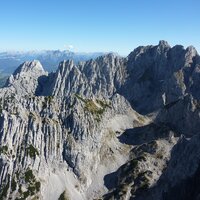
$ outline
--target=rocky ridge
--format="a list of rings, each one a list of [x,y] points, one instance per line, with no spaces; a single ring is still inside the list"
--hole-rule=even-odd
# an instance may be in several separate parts
[[[189,47],[185,49],[179,45],[172,47],[165,41],[160,41],[157,46],[138,47],[126,58],[111,54],[77,64],[70,60],[61,62],[56,72],[52,73],[45,72],[39,61],[26,62],[21,65],[9,79],[5,87],[0,90],[0,199],[42,199],[46,200],[73,199],[172,199],[174,189],[187,188],[194,182],[194,199],[198,197],[198,185],[194,175],[199,173],[199,107],[199,78],[200,58],[194,47]],[[184,193],[177,193],[173,199],[179,199],[183,197]]]

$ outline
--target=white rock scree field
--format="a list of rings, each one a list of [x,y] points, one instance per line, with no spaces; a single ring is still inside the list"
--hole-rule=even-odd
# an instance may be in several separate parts
[[[101,200],[187,200],[200,199],[200,57],[193,46],[185,48],[179,45],[172,47],[165,41],[160,41],[158,45],[140,46],[134,50],[125,58],[112,53],[100,56],[94,59],[77,63],[72,60],[65,60],[61,62],[55,72],[46,72],[39,60],[29,61],[22,63],[9,78],[4,87],[0,89],[0,200],[7,200]]]

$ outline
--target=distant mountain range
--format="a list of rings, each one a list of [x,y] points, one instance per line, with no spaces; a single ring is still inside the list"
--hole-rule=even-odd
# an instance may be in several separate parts
[[[28,60],[30,61],[33,60],[39,60],[43,66],[46,71],[52,71],[56,70],[58,65],[61,61],[66,60],[72,59],[76,62],[90,60],[88,59],[93,59],[97,57],[106,54],[101,52],[89,53],[77,53],[65,50],[64,51],[56,50],[44,50],[42,51],[32,51],[22,52],[18,51],[12,52],[0,52],[0,88],[5,82],[5,81],[10,74],[12,74],[17,67],[24,62]]]
[[[7,75],[4,75],[0,73],[0,87],[2,87],[5,83],[8,77]]]

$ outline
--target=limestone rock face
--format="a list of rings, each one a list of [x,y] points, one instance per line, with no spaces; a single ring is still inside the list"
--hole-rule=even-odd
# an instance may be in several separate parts
[[[11,90],[15,93],[23,95],[27,94],[28,95],[34,95],[37,87],[38,87],[38,85],[39,77],[47,75],[48,73],[44,71],[44,70],[40,62],[35,60],[35,61],[30,62],[26,62],[19,66],[15,72],[9,78],[6,85]]]
[[[180,98],[178,97],[184,96],[188,92],[194,87],[194,77],[193,73],[195,73],[194,70],[198,70],[199,56],[193,46],[186,49],[179,45],[175,46],[171,48],[166,42],[161,41],[158,46],[139,47],[136,49],[129,55],[128,60],[127,68],[129,76],[126,87],[128,91],[124,90],[122,91],[123,95],[127,97],[132,104],[135,109],[142,113],[146,114],[160,108],[164,104],[168,104]]]
[[[126,58],[111,54],[77,64],[70,60],[61,62],[56,72],[50,73],[45,72],[39,61],[25,62],[10,76],[5,87],[0,90],[0,199],[37,199],[45,200],[70,199],[74,200],[95,199],[155,199],[172,198],[174,189],[180,190],[182,186],[187,189],[192,182],[196,181],[195,177],[199,172],[199,121],[199,104],[200,99],[199,86],[200,58],[194,47],[189,47],[185,49],[179,45],[172,47],[165,41],[160,41],[157,46],[138,47]],[[180,193],[173,199],[181,199],[185,194]],[[195,197],[199,196],[197,184],[195,185]]]

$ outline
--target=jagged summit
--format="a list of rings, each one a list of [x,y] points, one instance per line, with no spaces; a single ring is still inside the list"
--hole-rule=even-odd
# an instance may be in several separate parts
[[[19,74],[23,72],[31,72],[29,71],[37,73],[44,72],[44,70],[40,62],[41,61],[35,60],[31,61],[27,62],[29,61],[27,61],[20,65],[15,71],[13,75]]]
[[[44,70],[40,62],[36,60],[33,61],[25,62],[18,67],[13,74],[13,75],[10,76],[5,86],[5,89],[7,85],[11,91],[15,91],[17,94],[24,95],[34,95],[39,85],[39,77],[46,76],[48,75],[48,73],[44,71]]]
[[[58,67],[57,71],[62,71],[66,68],[69,68],[70,71],[70,66],[76,65],[75,64],[73,60],[64,60],[60,62]]]
[[[168,42],[164,40],[160,40],[158,46],[167,47],[171,48],[170,47],[170,46]]]
[[[198,179],[200,158],[200,116],[200,58],[195,49],[191,47],[185,49],[180,45],[170,47],[166,41],[160,41],[158,45],[138,47],[126,58],[110,54],[79,63],[69,60],[61,62],[56,72],[46,73],[38,61],[26,62],[20,66],[10,78],[8,84],[0,90],[0,199],[27,199],[56,200],[64,198],[74,200],[110,199],[123,200],[141,199],[143,200],[184,199],[184,191],[188,191],[187,197],[192,196],[191,191],[195,191],[194,196],[199,197],[199,183]],[[175,190],[177,195],[173,196]]]
[[[188,51],[190,55],[194,57],[194,56],[198,55],[198,53],[195,47],[194,46],[190,46],[186,48],[186,51]]]

